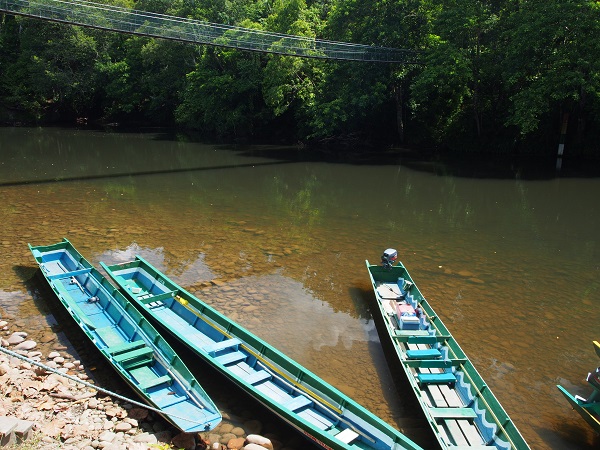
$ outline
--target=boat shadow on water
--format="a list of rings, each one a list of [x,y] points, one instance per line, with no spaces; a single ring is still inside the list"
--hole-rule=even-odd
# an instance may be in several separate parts
[[[361,316],[374,321],[378,341],[369,341],[369,353],[376,359],[383,357],[382,364],[375,364],[378,375],[377,380],[391,379],[394,388],[390,390],[382,389],[385,394],[386,401],[395,408],[400,398],[401,406],[400,416],[397,424],[392,424],[412,440],[425,449],[435,449],[440,447],[431,430],[421,407],[414,395],[398,359],[394,357],[394,349],[391,343],[378,337],[384,323],[379,323],[377,315],[372,311],[376,306],[373,291],[359,288],[352,288],[350,293],[353,299],[361,300],[362,305],[357,305],[357,310],[362,311]]]

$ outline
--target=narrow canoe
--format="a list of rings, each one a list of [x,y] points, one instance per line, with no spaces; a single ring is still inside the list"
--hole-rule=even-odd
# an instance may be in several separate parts
[[[393,362],[401,366],[441,447],[448,450],[485,449],[521,450],[529,447],[508,415],[439,317],[421,293],[401,262],[393,266],[394,259],[381,265],[366,264],[374,290],[377,307],[373,313],[382,341],[392,348]],[[387,249],[382,260],[388,255],[396,251]]]
[[[203,432],[215,428],[222,419],[218,409],[194,377],[169,345],[135,307],[86,260],[79,253],[68,240],[53,245],[29,247],[40,268],[42,273],[62,304],[79,326],[119,374],[146,403],[160,411],[165,418],[180,430],[187,432]]]
[[[333,387],[247,330],[229,319],[176,284],[137,255],[135,260],[127,263],[108,266],[100,263],[108,275],[136,305],[156,323],[174,336],[219,372],[322,448],[339,450],[396,449],[416,449],[421,448],[405,436]]]
[[[592,391],[587,399],[580,396],[569,393],[563,386],[557,385],[558,389],[565,397],[571,405],[597,433],[600,433],[600,366],[595,371],[588,374],[587,379],[588,383],[592,386]],[[597,341],[593,341],[594,347],[597,354],[600,358],[600,342]]]

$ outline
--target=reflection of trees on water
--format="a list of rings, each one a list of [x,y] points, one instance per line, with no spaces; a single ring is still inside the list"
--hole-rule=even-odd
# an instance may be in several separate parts
[[[312,226],[318,223],[322,220],[324,203],[317,198],[321,186],[315,174],[311,174],[307,179],[302,181],[300,186],[296,188],[285,182],[281,177],[277,176],[273,178],[273,185],[272,189],[273,197],[276,207],[285,214],[284,219],[290,220],[292,224],[299,226]]]

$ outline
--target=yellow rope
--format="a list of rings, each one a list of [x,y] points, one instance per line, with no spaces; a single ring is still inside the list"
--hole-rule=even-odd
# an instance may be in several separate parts
[[[292,384],[296,388],[301,390],[318,402],[325,405],[339,414],[344,413],[340,408],[333,405],[329,402],[317,395],[312,391],[300,384],[289,376],[246,345],[242,343],[242,347],[248,352],[252,354],[255,358]],[[209,321],[206,317],[190,306],[189,306],[188,301],[182,298],[178,294],[174,297],[179,303],[210,326],[216,330],[229,338],[233,336],[221,329]]]

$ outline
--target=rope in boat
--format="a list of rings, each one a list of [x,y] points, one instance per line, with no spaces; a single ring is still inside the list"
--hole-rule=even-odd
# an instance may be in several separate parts
[[[82,384],[87,387],[94,389],[98,391],[140,407],[144,408],[157,413],[179,419],[188,421],[192,423],[202,424],[203,422],[192,420],[188,418],[165,412],[146,404],[133,400],[121,395],[93,384],[59,371],[51,367],[39,362],[2,347],[0,347],[0,352],[4,353],[42,368],[47,371],[64,377],[75,382]]]
[[[371,437],[364,432],[358,429],[351,423],[345,419],[341,416],[337,415],[334,410],[332,414],[337,420],[347,425],[351,429],[373,443],[377,441]],[[292,389],[296,391],[301,391],[286,380],[285,379],[281,379],[282,382]],[[273,374],[271,370],[265,365],[263,365],[259,360],[258,364],[262,366],[266,371],[271,373],[274,377],[278,375]],[[341,415],[341,410],[340,413]]]
[[[273,370],[282,378],[293,384],[298,389],[302,391],[320,403],[326,406],[339,414],[342,413],[341,409],[333,405],[327,401],[293,380],[288,376],[270,363],[246,345],[241,344],[243,348],[254,356],[259,361]],[[201,313],[189,305],[188,302],[183,299],[178,295],[173,297],[183,306],[210,326],[229,338],[232,338],[232,335],[213,324]]]
[[[307,395],[320,404],[329,408],[337,419],[341,422],[345,423],[348,427],[368,440],[372,442],[376,442],[376,440],[369,436],[364,432],[355,428],[352,424],[339,415],[342,411],[312,392],[308,390],[302,385],[295,382],[255,352],[247,346],[242,343],[242,347],[256,358],[260,365],[274,376],[279,376],[282,382],[286,384],[291,388]],[[178,295],[174,295],[174,299],[180,304],[206,323],[216,329],[221,333],[231,339],[232,335],[218,328],[207,320],[207,318],[194,308],[190,306],[187,302]]]

